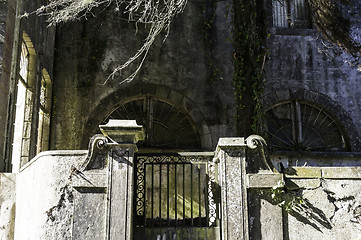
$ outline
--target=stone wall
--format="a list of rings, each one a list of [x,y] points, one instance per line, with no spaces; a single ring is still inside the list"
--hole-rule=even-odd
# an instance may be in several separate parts
[[[34,45],[35,55],[33,65],[35,66],[32,73],[33,84],[28,89],[34,96],[29,103],[34,110],[30,117],[33,122],[31,132],[30,157],[34,157],[36,153],[37,125],[38,114],[40,83],[43,67],[52,76],[55,28],[46,26],[45,17],[37,17],[32,15],[27,18],[22,18],[16,17],[24,13],[25,8],[27,12],[31,12],[39,6],[41,1],[23,1],[9,0],[7,1],[0,1],[0,66],[1,70],[0,87],[0,100],[1,104],[0,109],[0,157],[1,155],[0,168],[1,171],[11,171],[11,153],[14,127],[17,91],[18,75],[20,52],[20,47],[22,43],[23,33],[27,34],[27,41]]]
[[[120,17],[109,9],[101,13],[96,13],[96,18],[89,16],[88,21],[74,22],[61,26],[57,33],[57,56],[55,60],[55,73],[54,78],[57,83],[55,90],[56,99],[52,132],[52,148],[57,149],[68,149],[85,148],[87,140],[96,131],[96,127],[118,102],[127,98],[142,95],[155,95],[160,87],[170,88],[179,98],[186,99],[197,111],[197,116],[191,116],[197,121],[201,119],[198,129],[201,134],[210,134],[212,143],[203,145],[207,149],[214,148],[219,137],[235,135],[234,116],[234,92],[232,80],[233,68],[232,57],[233,47],[227,39],[231,36],[227,29],[230,25],[230,18],[226,16],[230,2],[219,2],[207,5],[190,2],[184,13],[177,18],[166,41],[162,43],[162,36],[155,42],[138,76],[130,83],[118,84],[134,71],[136,66],[126,69],[104,84],[107,78],[114,68],[128,59],[142,43],[141,39],[146,36],[143,26],[139,26],[137,36],[133,25],[123,21]],[[333,113],[343,126],[351,142],[351,151],[359,151],[361,147],[360,141],[361,127],[360,97],[357,91],[360,87],[359,81],[360,73],[356,68],[344,62],[342,58],[325,51],[325,43],[314,29],[271,29],[267,45],[271,55],[266,65],[265,109],[278,102],[293,99],[300,99],[318,104]],[[186,111],[190,110],[175,99],[168,96],[167,100],[182,107]],[[212,27],[207,29],[204,24],[215,15]],[[78,138],[83,138],[82,143],[75,142]],[[208,129],[202,132],[202,126]]]
[[[15,210],[16,194],[15,190],[16,186],[16,175],[9,173],[1,173],[0,176],[0,239],[13,239],[14,234],[15,218]]]
[[[0,30],[1,37],[0,42],[0,75],[0,103],[1,101],[0,111],[0,168],[1,171],[7,170],[9,163],[5,163],[6,154],[6,142],[12,139],[7,135],[8,127],[8,122],[10,118],[9,114],[10,110],[9,105],[13,101],[10,96],[12,91],[10,87],[10,76],[12,56],[13,44],[13,37],[15,29],[15,23],[16,1],[12,0],[8,1],[0,1],[0,23],[1,21]]]
[[[87,21],[73,22],[64,25],[58,28],[57,37],[54,79],[56,83],[54,91],[56,100],[54,104],[52,134],[52,148],[57,149],[70,149],[85,148],[89,138],[96,132],[97,127],[109,112],[114,109],[114,105],[125,99],[148,95],[163,99],[179,107],[190,114],[196,124],[200,135],[208,135],[203,142],[202,146],[206,149],[214,148],[220,136],[231,136],[235,135],[234,116],[234,104],[232,76],[233,72],[232,55],[232,46],[228,39],[230,34],[227,28],[230,20],[226,15],[230,1],[213,3],[208,5],[190,2],[183,13],[173,22],[168,38],[163,43],[164,33],[159,37],[152,47],[146,60],[140,72],[131,83],[118,84],[135,70],[136,65],[119,73],[105,83],[106,79],[115,67],[125,62],[141,45],[147,29],[139,24],[137,35],[133,24],[123,20],[118,12],[113,12],[112,7],[101,13],[95,13],[96,17],[88,16]],[[221,73],[214,78],[215,70]],[[214,65],[216,69],[209,68],[210,63]],[[209,30],[205,24],[213,25]],[[214,22],[211,21],[214,13]],[[79,139],[83,139],[80,144]]]
[[[76,166],[86,159],[86,151],[58,151],[56,152],[44,152],[36,157],[23,168],[16,178],[17,186],[15,228],[15,239],[55,239],[61,236],[65,239],[71,238],[72,216],[73,198],[71,194],[71,189],[69,177],[71,176],[71,166]]]
[[[265,91],[265,109],[279,102],[292,99],[298,99],[315,103],[332,112],[338,120],[340,120],[350,138],[352,151],[361,151],[360,139],[361,129],[361,106],[359,89],[361,88],[361,84],[359,80],[361,73],[356,66],[352,66],[344,61],[350,57],[345,54],[338,56],[333,53],[327,46],[333,46],[329,43],[325,42],[315,29],[271,29],[271,36],[268,41],[268,47],[270,50],[270,59],[266,66],[266,77],[267,81]]]
[[[250,216],[250,239],[341,239],[339,240],[359,239],[361,234],[360,225],[360,167],[324,167],[320,168],[314,167],[294,167],[285,170],[285,187],[282,191],[261,189],[256,190],[252,189],[250,193],[249,203],[251,207]]]

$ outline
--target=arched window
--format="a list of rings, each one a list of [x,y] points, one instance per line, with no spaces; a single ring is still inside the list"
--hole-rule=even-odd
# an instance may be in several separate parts
[[[116,106],[112,112],[104,119],[103,123],[107,123],[109,119],[123,119],[136,120],[138,124],[143,125],[146,133],[146,138],[144,142],[140,143],[140,147],[166,149],[200,149],[200,138],[197,130],[190,116],[179,108],[167,102],[147,96],[138,97],[138,98],[122,102]]]
[[[17,86],[16,108],[13,139],[12,156],[13,172],[17,172],[23,164],[29,161],[30,153],[31,135],[32,121],[33,103],[34,91],[33,93],[34,85],[35,61],[35,51],[32,43],[29,37],[26,33],[23,33],[23,40],[21,44],[21,50],[19,62],[19,75]]]
[[[268,142],[271,150],[302,151],[349,151],[349,144],[343,127],[335,117],[325,109],[317,105],[312,103],[295,100],[277,104],[266,111],[265,118],[265,122],[264,126]]]
[[[51,105],[52,87],[52,83],[49,75],[47,71],[43,68],[42,73],[40,90],[39,99],[39,110],[38,123],[37,146],[37,153],[48,150],[49,148],[49,141],[50,121]]]

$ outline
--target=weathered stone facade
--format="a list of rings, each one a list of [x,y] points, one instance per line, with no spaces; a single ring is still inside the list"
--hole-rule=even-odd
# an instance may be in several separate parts
[[[202,145],[206,149],[214,148],[219,137],[234,135],[234,107],[232,75],[232,50],[231,43],[226,39],[231,37],[227,29],[230,20],[226,16],[228,2],[217,3],[215,14],[216,24],[212,30],[211,39],[205,39],[206,30],[203,25],[207,18],[204,12],[204,7],[196,3],[190,3],[184,13],[175,20],[167,40],[163,43],[162,36],[156,41],[145,62],[140,73],[130,84],[118,84],[128,76],[134,68],[127,69],[113,79],[105,81],[114,68],[125,61],[135,53],[136,49],[128,46],[140,46],[145,35],[140,25],[136,36],[134,26],[123,21],[117,12],[108,11],[98,14],[96,18],[90,18],[86,21],[67,24],[58,28],[57,55],[55,62],[55,76],[61,80],[55,87],[54,93],[57,97],[57,101],[54,106],[52,147],[58,149],[72,149],[85,148],[89,139],[96,131],[98,126],[120,101],[147,95],[164,100],[179,107],[188,113],[196,124],[202,139]],[[211,78],[213,74],[212,70],[208,67],[210,60],[222,73],[221,78],[212,82]],[[207,41],[213,41],[214,45],[210,50]],[[80,143],[77,139],[84,139]]]
[[[41,0],[32,1],[0,0],[0,171],[0,213],[0,239],[129,239],[133,237],[159,239],[358,239],[360,235],[360,183],[361,117],[360,70],[344,61],[348,55],[336,56],[327,51],[327,45],[315,29],[272,26],[272,1],[265,1],[269,16],[268,58],[265,64],[266,80],[263,99],[264,111],[275,111],[276,120],[281,133],[290,133],[280,141],[303,143],[302,135],[308,133],[309,146],[269,152],[261,146],[262,138],[253,136],[247,139],[236,137],[236,115],[233,60],[231,0],[206,2],[190,1],[184,12],[174,20],[168,38],[163,42],[164,34],[155,41],[138,75],[129,83],[118,84],[131,74],[137,66],[132,66],[108,79],[113,70],[132,56],[141,45],[147,29],[140,25],[136,28],[110,7],[102,11],[95,10],[88,18],[48,28],[45,17],[30,16],[18,18],[24,11],[31,12],[45,2]],[[201,169],[200,163],[190,156],[212,156],[212,161],[201,163],[214,173],[203,172],[206,185],[199,183],[197,204],[199,217],[193,217],[193,199],[186,204],[185,195],[186,171],[184,165],[182,172],[183,195],[179,194],[179,204],[183,204],[182,223],[195,219],[200,222],[198,226],[180,228],[172,226],[169,211],[170,201],[177,202],[177,176],[173,188],[175,199],[168,200],[168,216],[166,229],[161,215],[163,194],[158,195],[160,216],[144,217],[144,221],[159,221],[164,228],[139,227],[133,223],[136,191],[132,186],[140,181],[135,178],[136,153],[139,147],[140,152],[155,155],[169,151],[176,154],[190,169]],[[18,86],[24,83],[26,89],[24,117],[26,121],[19,140],[22,153],[21,159],[12,159],[17,102]],[[330,146],[327,150],[309,147],[323,137],[317,130],[319,126],[341,138],[343,146]],[[121,126],[103,126],[111,118],[142,121],[146,139],[136,145],[142,129],[134,122],[123,122]],[[171,162],[161,162],[154,168],[155,162],[148,163],[154,173],[161,189],[162,171],[168,170],[168,186]],[[27,75],[30,79],[20,79],[21,63],[28,56]],[[212,226],[201,222],[209,220],[209,204],[215,206]],[[274,108],[290,101],[291,114]],[[186,218],[186,209],[190,204],[192,216]],[[28,52],[24,58],[22,44],[26,45]],[[189,159],[180,158],[185,151]],[[338,129],[326,128],[335,125]],[[201,217],[202,210],[207,217]]]

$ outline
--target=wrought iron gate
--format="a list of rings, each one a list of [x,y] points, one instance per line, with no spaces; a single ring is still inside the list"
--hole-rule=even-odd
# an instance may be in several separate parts
[[[137,154],[135,163],[134,196],[134,232],[135,239],[158,239],[161,234],[163,239],[173,238],[180,239],[185,238],[184,232],[191,236],[195,236],[201,232],[203,237],[196,236],[197,239],[217,239],[218,223],[218,208],[219,202],[218,185],[216,181],[217,165],[212,162],[214,153],[183,153]]]

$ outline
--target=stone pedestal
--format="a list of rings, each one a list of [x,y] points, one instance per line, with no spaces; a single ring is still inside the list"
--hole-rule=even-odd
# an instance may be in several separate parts
[[[245,149],[247,146],[245,143],[244,138],[220,138],[217,149],[217,156],[219,160],[219,182],[221,190],[221,224],[222,228],[221,233],[221,239],[226,240],[249,240],[248,227],[247,193],[246,174]]]

